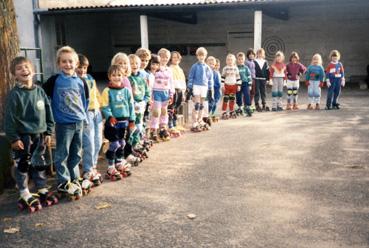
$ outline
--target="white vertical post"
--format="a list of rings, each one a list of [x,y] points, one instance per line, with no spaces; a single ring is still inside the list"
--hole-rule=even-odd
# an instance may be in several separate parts
[[[255,11],[254,14],[254,49],[256,50],[260,48],[261,48],[262,44],[262,11]]]
[[[141,41],[141,47],[148,49],[149,48],[148,31],[148,23],[147,16],[145,15],[140,15],[140,23]]]

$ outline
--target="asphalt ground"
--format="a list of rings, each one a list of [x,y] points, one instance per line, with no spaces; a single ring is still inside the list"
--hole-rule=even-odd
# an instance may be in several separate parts
[[[132,177],[119,182],[105,182],[89,195],[76,202],[62,200],[60,204],[33,214],[19,213],[16,209],[16,194],[14,190],[9,190],[0,196],[0,247],[320,247],[369,247],[369,95],[367,91],[345,89],[342,96],[342,110],[327,111],[305,111],[306,98],[300,97],[301,110],[296,112],[258,113],[251,118],[242,117],[235,120],[221,121],[213,125],[212,130],[200,133],[186,133],[176,140],[155,145],[149,153],[150,158],[134,169]],[[20,228],[15,234],[7,234],[2,231],[11,227]],[[105,204],[105,209],[95,209],[99,204]],[[101,161],[101,170],[106,166],[106,161]],[[194,219],[188,218],[189,213],[196,215]]]

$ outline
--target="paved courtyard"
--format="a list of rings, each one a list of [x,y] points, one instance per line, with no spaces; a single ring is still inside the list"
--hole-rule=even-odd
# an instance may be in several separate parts
[[[174,141],[159,144],[153,147],[149,159],[133,170],[132,177],[120,182],[105,182],[88,196],[76,202],[63,201],[58,205],[31,215],[17,212],[15,208],[16,193],[10,189],[0,197],[0,247],[242,247],[369,247],[369,92],[354,90],[345,90],[342,99],[342,111],[308,111],[268,113],[255,114],[253,118],[239,118],[235,120],[222,121],[214,125],[212,131],[196,134],[188,133]],[[2,231],[11,227],[19,227],[19,232],[7,235]],[[187,218],[189,214],[197,215],[194,219]],[[97,209],[101,203],[107,208]],[[300,103],[306,103],[306,99],[301,98]]]

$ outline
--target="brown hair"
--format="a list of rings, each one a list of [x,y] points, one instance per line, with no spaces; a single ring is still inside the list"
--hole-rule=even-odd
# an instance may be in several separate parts
[[[298,53],[293,51],[290,56],[289,59],[290,63],[294,57],[295,58],[299,61],[300,59],[299,55],[298,54]]]
[[[89,66],[89,61],[87,57],[82,54],[78,54],[79,64],[79,66]]]
[[[171,54],[171,60],[173,56],[175,53],[178,57],[180,61],[182,58],[181,54],[177,51],[172,51]]]
[[[16,66],[22,63],[28,63],[31,67],[33,71],[34,69],[33,65],[31,61],[27,58],[22,56],[19,56],[15,58],[11,61],[10,67],[10,71],[12,75],[15,75],[15,70]]]
[[[141,59],[146,59],[150,60],[151,58],[151,51],[148,49],[144,48],[140,48],[136,50],[135,54]]]
[[[122,66],[120,65],[111,65],[108,70],[108,77],[110,77],[113,73],[117,73],[118,72],[122,74],[123,75],[124,75],[124,71]]]
[[[249,57],[252,53],[254,56],[256,55],[253,48],[249,48],[246,53],[246,57],[249,58]]]
[[[330,60],[333,56],[338,57],[338,60],[340,60],[341,55],[339,51],[337,50],[332,50],[329,55]]]

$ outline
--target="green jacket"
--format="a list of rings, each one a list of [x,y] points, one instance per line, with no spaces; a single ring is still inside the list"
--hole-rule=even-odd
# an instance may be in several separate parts
[[[140,102],[144,100],[146,102],[148,102],[150,98],[150,91],[147,83],[144,78],[138,75],[140,74],[134,75],[132,74],[129,78],[130,84],[131,82],[132,91],[135,103],[136,102]]]
[[[49,99],[43,89],[37,86],[34,86],[30,89],[16,85],[9,93],[7,99],[5,113],[4,127],[6,135],[10,141],[12,143],[20,139],[20,135],[25,134],[37,134],[44,133],[48,135],[52,134],[54,126],[54,120]]]

